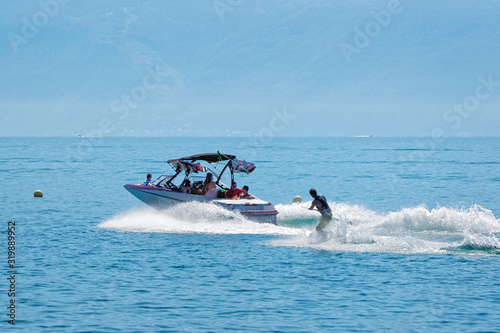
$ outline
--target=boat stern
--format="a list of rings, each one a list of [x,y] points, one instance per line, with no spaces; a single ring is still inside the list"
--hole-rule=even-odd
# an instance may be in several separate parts
[[[221,199],[212,201],[230,210],[237,211],[248,219],[256,222],[277,224],[277,216],[278,212],[272,203],[258,199],[241,199],[237,200],[229,199]]]

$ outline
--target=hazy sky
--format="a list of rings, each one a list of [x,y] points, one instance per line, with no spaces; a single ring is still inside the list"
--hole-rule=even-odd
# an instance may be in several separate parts
[[[3,1],[2,5],[0,55],[0,136],[75,136],[79,134],[103,136],[224,136],[228,135],[321,136],[348,136],[370,134],[377,136],[430,136],[434,134],[453,136],[500,136],[500,1],[318,1],[209,0],[205,1],[79,1],[73,0]]]

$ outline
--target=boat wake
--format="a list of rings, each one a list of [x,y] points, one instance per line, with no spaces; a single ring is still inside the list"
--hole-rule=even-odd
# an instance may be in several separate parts
[[[185,202],[161,211],[150,208],[135,209],[118,215],[98,225],[98,227],[117,231],[128,232],[149,232],[172,233],[195,233],[218,234],[255,234],[278,235],[298,235],[302,233],[301,229],[291,228],[283,228],[274,224],[264,223],[258,223],[248,220],[238,212],[230,211],[220,206],[208,203],[192,202]]]
[[[329,202],[335,218],[325,229],[327,233],[325,238],[319,242],[312,231],[312,226],[304,235],[273,240],[268,244],[276,246],[285,246],[308,247],[330,251],[412,253],[434,253],[438,254],[453,253],[478,254],[493,254],[500,255],[500,220],[496,218],[492,212],[478,205],[465,208],[438,207],[430,210],[425,205],[403,209],[399,211],[380,214],[360,206]],[[311,202],[299,204],[275,206],[280,212],[278,222],[284,226],[302,227],[315,224],[319,218],[319,213],[307,210]]]
[[[354,252],[425,253],[445,254],[451,253],[500,255],[500,222],[491,211],[477,205],[466,208],[438,207],[430,210],[424,205],[381,214],[361,206],[329,202],[335,218],[326,228],[327,237],[319,241],[314,236],[314,228],[319,218],[319,213],[307,210],[311,202],[287,205],[277,205],[279,226],[266,223],[256,223],[248,220],[238,213],[227,210],[214,204],[186,202],[162,211],[149,208],[136,209],[119,214],[99,224],[99,228],[123,232],[194,233],[217,234],[249,234],[278,236],[271,240],[263,241],[268,246],[282,246],[303,247],[329,251]]]

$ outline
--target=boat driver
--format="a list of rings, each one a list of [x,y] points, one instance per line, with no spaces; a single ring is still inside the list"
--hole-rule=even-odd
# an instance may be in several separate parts
[[[208,198],[212,199],[217,197],[217,194],[218,190],[217,190],[215,182],[213,180],[213,175],[212,173],[208,173],[205,180],[203,190],[203,195],[207,198]]]
[[[309,209],[312,210],[316,207],[319,212],[321,213],[321,217],[316,227],[316,231],[322,232],[327,225],[328,225],[332,218],[332,212],[329,206],[325,197],[321,195],[318,195],[316,190],[313,187],[309,192],[314,199]]]

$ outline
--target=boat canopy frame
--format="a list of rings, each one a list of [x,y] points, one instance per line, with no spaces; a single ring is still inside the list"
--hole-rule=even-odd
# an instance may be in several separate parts
[[[232,160],[236,159],[236,156],[234,155],[227,154],[223,154],[219,152],[215,153],[210,153],[198,154],[180,158],[168,160],[167,162],[170,163],[177,160],[180,161],[190,162],[201,161],[205,161],[210,163],[214,163],[229,160],[233,161]]]
[[[180,186],[183,186],[192,173],[205,172],[210,172],[216,176],[215,184],[221,188],[226,190],[231,188],[219,181],[226,170],[229,168],[231,180],[231,185],[234,181],[234,172],[232,164],[232,161],[236,159],[235,155],[216,153],[210,153],[200,154],[184,157],[177,159],[171,159],[166,162],[169,163],[176,173],[169,179],[165,183],[171,188],[178,188],[172,181],[181,173],[184,172],[185,176]],[[227,161],[221,171],[217,170],[217,166],[220,162],[224,162]],[[197,161],[204,161],[210,165],[206,167],[200,165]],[[218,164],[215,166],[212,164]]]

